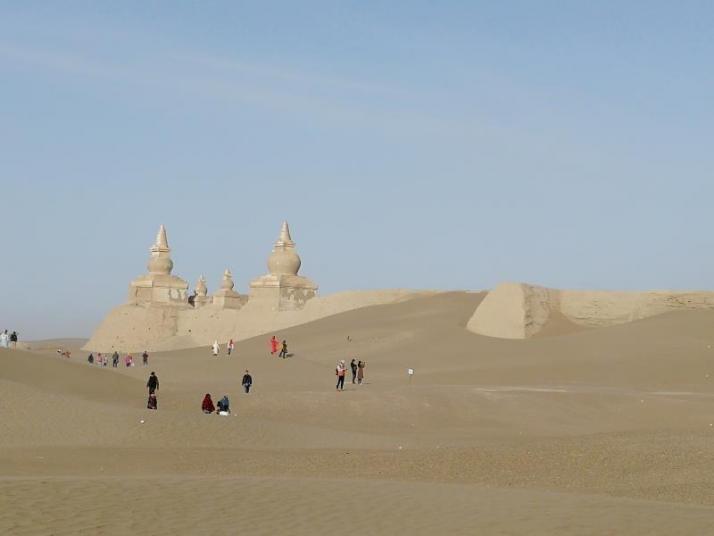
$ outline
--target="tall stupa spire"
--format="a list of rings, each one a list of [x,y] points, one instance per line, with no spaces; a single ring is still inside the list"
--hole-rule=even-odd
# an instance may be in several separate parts
[[[294,248],[295,244],[291,237],[288,223],[287,221],[283,221],[281,228],[279,237],[275,244],[275,248]]]
[[[165,226],[161,224],[158,232],[156,238],[155,242],[151,249],[152,252],[170,252],[170,248],[169,248]]]

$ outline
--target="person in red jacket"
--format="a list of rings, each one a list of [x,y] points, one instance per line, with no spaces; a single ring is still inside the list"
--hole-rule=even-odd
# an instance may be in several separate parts
[[[271,351],[271,355],[275,355],[278,350],[279,342],[275,336],[272,336],[272,337],[270,341]]]
[[[214,412],[215,411],[215,407],[211,398],[210,394],[207,393],[204,398],[202,402],[202,411],[206,414],[210,414]]]

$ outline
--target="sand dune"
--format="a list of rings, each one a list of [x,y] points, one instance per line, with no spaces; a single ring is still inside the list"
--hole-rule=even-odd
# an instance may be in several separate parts
[[[550,335],[526,340],[501,340],[472,334],[465,326],[484,294],[453,292],[345,312],[275,333],[288,341],[293,357],[282,361],[269,355],[266,336],[241,341],[232,357],[211,358],[209,348],[151,354],[149,368],[103,368],[87,366],[84,353],[65,360],[48,353],[0,350],[3,432],[0,436],[0,532],[11,534],[135,534],[151,526],[151,534],[235,534],[242,530],[260,534],[323,534],[337,530],[350,534],[638,534],[709,533],[714,526],[714,419],[712,415],[714,368],[714,311],[678,311],[622,325],[583,330],[556,325]],[[366,384],[335,393],[333,363],[354,356],[367,361]],[[198,410],[203,393],[230,395],[237,416],[205,416]],[[145,410],[145,384],[150,369],[160,375],[159,412]],[[240,378],[247,367],[254,374],[255,390],[249,395],[240,394]],[[405,370],[416,369],[410,384]]]

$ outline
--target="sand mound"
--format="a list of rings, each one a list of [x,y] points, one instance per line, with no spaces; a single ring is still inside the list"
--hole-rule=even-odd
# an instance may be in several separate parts
[[[475,333],[493,337],[512,339],[526,339],[538,334],[560,334],[577,330],[577,326],[588,327],[600,327],[614,325],[642,319],[672,311],[692,309],[714,309],[714,292],[679,292],[661,291],[639,292],[578,291],[550,289],[523,283],[502,283],[489,293],[473,314],[468,323],[468,329]]]
[[[231,339],[238,341],[261,334],[302,324],[350,310],[381,304],[394,303],[434,293],[427,291],[413,291],[399,289],[391,290],[342,292],[309,300],[303,309],[292,311],[275,311],[249,301],[245,306],[238,310],[217,308],[210,305],[198,309],[153,305],[122,305],[111,311],[83,348],[89,351],[112,352],[116,350],[121,352],[166,351],[209,345],[215,340],[224,343]]]

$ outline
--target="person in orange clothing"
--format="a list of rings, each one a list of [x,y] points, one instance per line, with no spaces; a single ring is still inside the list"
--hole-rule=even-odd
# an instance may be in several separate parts
[[[275,355],[278,352],[279,342],[275,335],[270,340],[271,351],[271,355]]]

